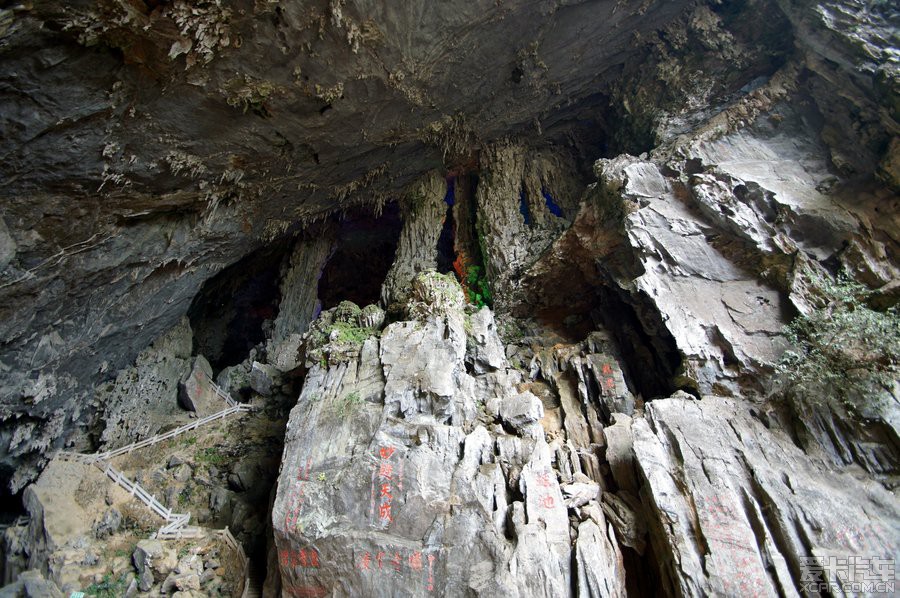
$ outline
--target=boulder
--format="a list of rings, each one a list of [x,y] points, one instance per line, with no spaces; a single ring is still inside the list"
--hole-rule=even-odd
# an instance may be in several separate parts
[[[263,396],[270,396],[275,388],[280,385],[280,371],[273,366],[255,361],[252,364],[250,374],[250,386],[252,390]]]
[[[471,363],[473,369],[476,374],[481,374],[499,369],[507,363],[505,350],[496,332],[496,325],[491,310],[485,307],[477,311],[468,318],[467,331],[472,341],[468,346],[467,362]]]
[[[618,488],[637,495],[638,487],[634,462],[632,427],[632,418],[624,414],[614,412],[612,416],[614,424],[604,428],[604,434],[607,442],[606,459],[609,464],[611,474]]]
[[[370,304],[363,308],[358,317],[358,322],[360,327],[375,330],[381,329],[384,323],[386,315],[384,310],[376,304]]]
[[[183,376],[179,383],[178,396],[179,403],[184,409],[194,412],[200,417],[204,417],[222,410],[228,406],[216,392],[212,382],[212,369],[209,362],[200,354],[195,358],[190,372]]]
[[[47,580],[39,570],[28,570],[20,573],[16,581],[0,589],[0,598],[64,598],[64,595],[57,585],[51,581]]]
[[[153,584],[165,579],[177,566],[177,556],[174,550],[166,546],[158,540],[146,539],[138,542],[132,556],[133,563],[138,574],[140,591],[148,591]]]
[[[544,410],[542,402],[530,392],[526,392],[517,395],[508,397],[500,403],[499,414],[500,418],[516,429],[523,430],[532,424],[539,422],[544,417]]]
[[[94,527],[95,536],[99,539],[103,539],[116,532],[117,532],[122,522],[122,516],[119,510],[112,506],[111,508],[107,509],[103,517]]]

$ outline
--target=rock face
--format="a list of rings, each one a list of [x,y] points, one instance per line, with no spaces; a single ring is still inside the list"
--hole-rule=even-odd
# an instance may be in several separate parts
[[[498,299],[512,298],[513,283],[559,233],[565,225],[565,221],[550,211],[549,202],[544,200],[551,188],[568,191],[567,186],[549,187],[561,177],[552,162],[520,145],[501,143],[490,147],[482,158],[483,170],[475,199],[486,267]],[[578,178],[568,171],[566,180],[571,181]]]
[[[207,360],[202,356],[198,356],[194,361],[192,368],[180,381],[178,397],[179,403],[184,409],[195,413],[200,417],[205,417],[214,413],[224,407],[223,401],[216,393],[212,380],[213,371]]]
[[[896,337],[900,242],[900,72],[897,11],[890,2],[843,0],[654,1],[504,0],[381,3],[358,0],[203,0],[46,2],[0,7],[2,198],[0,220],[0,485],[21,496],[32,521],[4,532],[10,572],[26,571],[7,593],[70,593],[116,569],[134,577],[123,591],[191,596],[233,587],[213,541],[186,555],[155,539],[140,539],[128,562],[111,543],[136,525],[121,491],[99,492],[100,472],[51,457],[61,447],[87,452],[124,445],[187,421],[225,406],[210,380],[258,408],[251,423],[184,440],[178,454],[123,457],[168,507],[189,504],[199,520],[227,523],[268,570],[267,595],[452,596],[805,595],[814,559],[895,559],[900,552],[900,515],[894,495],[900,470],[900,353],[869,361],[890,374],[860,394],[861,413],[827,395],[815,410],[782,401],[775,374],[791,337],[783,329],[794,317],[828,310],[827,288],[839,273],[868,288],[843,302],[858,314],[872,306],[887,323],[875,333]],[[269,494],[283,424],[288,420],[277,489]],[[841,351],[869,355],[868,338]],[[832,567],[817,582],[847,579]]]
[[[112,448],[153,436],[169,418],[180,396],[179,381],[191,374],[191,328],[185,318],[174,328],[139,355],[135,366],[121,373],[112,384],[101,390],[97,401],[105,407],[104,419],[106,424],[101,440]],[[205,363],[205,372],[210,375],[209,363]],[[199,364],[195,362],[193,369],[197,368]]]
[[[281,285],[281,299],[278,316],[274,323],[274,331],[268,349],[270,363],[285,372],[298,366],[300,336],[305,332],[320,306],[316,294],[317,286],[309,282],[318,280],[332,249],[332,241],[329,231],[325,230],[311,238],[302,238],[297,241],[286,266]]]
[[[646,418],[633,422],[634,454],[644,488],[654,548],[661,561],[663,587],[669,594],[685,596],[728,595],[791,595],[803,585],[802,566],[804,557],[843,558],[869,554],[871,558],[892,559],[900,547],[900,527],[894,495],[872,479],[862,479],[847,472],[837,472],[800,450],[786,434],[771,430],[764,415],[744,404],[729,399],[709,397],[699,400],[673,398],[654,402],[647,406]],[[835,581],[835,571],[827,571],[825,581]]]
[[[453,281],[431,273],[413,281],[413,300],[406,309],[419,317],[390,324],[378,338],[369,338],[348,362],[326,368],[313,366],[290,418],[273,517],[284,595],[333,592],[376,596],[485,593],[519,596],[555,596],[565,594],[572,583],[569,522],[547,441],[538,422],[543,407],[533,395],[514,391],[519,375],[500,358],[491,372],[472,375],[465,368],[467,348],[474,349],[478,341],[466,339],[461,288]],[[622,566],[601,510],[596,508],[580,542],[583,558]],[[585,587],[619,587],[622,581],[615,567],[584,576]],[[496,344],[496,332],[485,329],[481,336]],[[490,415],[492,402],[502,406]]]

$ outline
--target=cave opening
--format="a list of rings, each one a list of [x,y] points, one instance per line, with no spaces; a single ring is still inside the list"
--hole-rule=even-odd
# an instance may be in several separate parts
[[[276,318],[281,297],[279,284],[281,265],[291,246],[289,237],[266,245],[223,270],[205,283],[187,311],[194,337],[193,353],[205,356],[216,371],[238,364],[244,360],[253,348],[266,340],[266,326]]]
[[[525,225],[530,226],[532,225],[532,219],[530,211],[528,204],[526,192],[524,188],[520,189],[519,206],[519,210],[523,218]]]
[[[394,259],[402,227],[402,220],[398,203],[393,202],[386,205],[380,215],[374,215],[370,212],[353,213],[340,222],[333,253],[324,268],[318,283],[318,296],[323,310],[330,309],[345,300],[351,301],[362,307],[379,302],[381,288]]]
[[[456,228],[454,214],[455,197],[456,177],[451,176],[447,178],[447,189],[444,200],[447,205],[446,213],[437,246],[437,271],[444,274],[454,271],[454,262],[456,258],[455,243]]]
[[[578,256],[572,255],[569,262],[563,263],[526,283],[537,302],[517,307],[513,315],[522,318],[533,317],[542,329],[569,343],[579,342],[595,331],[605,331],[612,337],[621,357],[621,367],[630,390],[645,400],[669,396],[677,389],[674,382],[680,362],[680,355],[675,344],[649,299],[640,295],[634,295],[617,288],[613,280],[600,268],[589,272],[578,267]]]
[[[470,278],[477,279],[476,286],[483,287],[489,284],[484,274],[484,257],[482,251],[481,236],[477,220],[477,205],[475,200],[479,179],[477,172],[464,172],[453,176],[452,204],[448,213],[448,220],[452,227],[452,254],[455,258],[451,265],[468,299],[472,301],[472,292],[478,292],[486,305],[492,306],[492,299],[489,288],[470,289],[473,282]]]
[[[552,195],[546,188],[547,187],[542,187],[541,192],[545,202],[546,207],[547,207],[551,214],[557,217],[564,218],[564,214],[562,208],[557,204]]]

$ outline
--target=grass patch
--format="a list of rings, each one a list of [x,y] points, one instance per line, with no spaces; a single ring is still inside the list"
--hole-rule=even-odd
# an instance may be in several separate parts
[[[185,506],[189,504],[192,497],[193,491],[193,487],[187,486],[182,489],[178,496],[178,502],[179,506]]]
[[[334,323],[331,329],[332,332],[337,331],[337,342],[351,345],[362,344],[364,341],[375,333],[373,330],[356,326],[350,323],[338,321]]]
[[[131,580],[131,574],[126,573],[118,578],[113,578],[112,573],[107,573],[100,582],[92,584],[85,589],[85,594],[89,596],[94,596],[100,598],[119,598],[124,595]]]
[[[225,454],[222,453],[218,447],[209,447],[198,450],[195,456],[197,462],[209,465],[221,465],[227,462],[228,458]]]
[[[358,391],[353,391],[338,400],[336,407],[337,416],[344,417],[357,411],[358,409],[364,402]]]

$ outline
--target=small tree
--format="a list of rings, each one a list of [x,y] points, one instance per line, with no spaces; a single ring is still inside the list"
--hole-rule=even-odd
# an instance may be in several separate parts
[[[900,313],[895,305],[882,313],[868,307],[865,302],[870,292],[863,286],[844,278],[820,279],[816,282],[824,297],[819,307],[808,314],[797,316],[784,331],[791,346],[784,354],[777,366],[782,396],[792,401],[795,407],[804,411],[824,406],[840,407],[859,418],[875,418],[883,406],[882,401],[892,390],[900,375]]]

